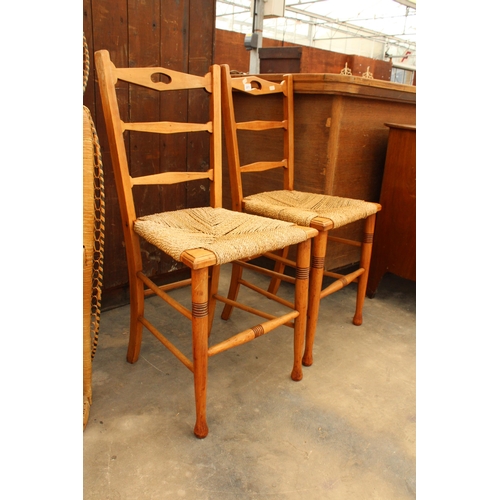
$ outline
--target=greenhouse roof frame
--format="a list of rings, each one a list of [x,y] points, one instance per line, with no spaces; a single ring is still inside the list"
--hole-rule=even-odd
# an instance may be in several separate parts
[[[351,0],[347,2],[340,0],[285,0],[284,16],[264,17],[263,37],[340,52],[349,53],[378,58],[370,44],[384,45],[384,49],[375,50],[379,58],[399,57],[411,54],[410,64],[416,65],[416,0]],[[217,28],[248,34],[253,30],[252,8],[255,0],[217,0],[216,23]],[[270,4],[274,2],[278,3],[283,0],[259,0]]]

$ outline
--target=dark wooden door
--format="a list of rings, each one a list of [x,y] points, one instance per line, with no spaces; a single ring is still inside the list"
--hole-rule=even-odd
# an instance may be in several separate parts
[[[105,214],[104,273],[102,305],[103,309],[128,302],[128,275],[118,202],[94,67],[93,55],[96,50],[105,49],[110,52],[111,60],[119,67],[159,66],[199,75],[205,74],[213,62],[215,37],[215,0],[83,0],[83,28],[90,54],[90,77],[84,96],[84,103],[90,110],[94,119],[101,146],[104,172],[106,210]],[[185,162],[186,169],[196,169],[201,163],[209,161],[207,144],[201,142],[194,144],[188,143],[186,138],[159,138],[147,144],[141,134],[131,135],[127,139],[130,167],[134,173],[168,170],[170,161]],[[205,112],[204,106],[198,97],[187,99],[183,97],[175,100],[147,99],[137,108],[129,101],[128,88],[124,85],[119,91],[119,102],[123,112],[134,115],[133,120],[183,119],[189,114],[193,120],[196,114]],[[142,210],[155,211],[186,207],[186,190],[181,188],[174,192],[169,188],[147,187],[141,197],[141,206],[136,208],[139,214]],[[144,242],[144,271],[158,282],[165,282],[185,272],[178,263]],[[200,205],[208,203],[208,190],[203,184],[189,189],[197,189],[196,198]],[[149,150],[147,165],[140,159],[137,152],[146,146]]]

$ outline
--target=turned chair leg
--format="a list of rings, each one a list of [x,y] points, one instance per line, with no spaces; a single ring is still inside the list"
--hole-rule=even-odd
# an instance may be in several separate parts
[[[208,268],[205,268],[191,271],[192,283],[192,339],[194,380],[196,415],[196,421],[194,429],[195,436],[202,439],[208,435],[208,427],[206,419],[207,373],[208,373],[208,340],[209,320],[208,303],[209,299],[208,294]]]
[[[376,213],[366,218],[364,228],[363,242],[362,243],[361,250],[360,267],[364,269],[364,271],[358,279],[357,297],[355,314],[353,320],[353,324],[358,326],[362,324],[363,319],[362,314],[365,299],[372,252],[374,231],[376,218]]]
[[[313,363],[313,348],[318,319],[320,305],[323,280],[323,275],[328,238],[328,231],[320,231],[318,235],[313,239],[311,259],[311,273],[309,290],[309,294],[305,348],[302,363],[305,366],[311,366]]]
[[[308,281],[309,275],[310,258],[311,240],[309,239],[297,245],[297,261],[295,287],[295,308],[299,313],[294,322],[294,363],[291,375],[292,380],[296,381],[300,381],[303,377],[301,360],[304,349],[304,341],[307,318],[307,314],[309,285]]]

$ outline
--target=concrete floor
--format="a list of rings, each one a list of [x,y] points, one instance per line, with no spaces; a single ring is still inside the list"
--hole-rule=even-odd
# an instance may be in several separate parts
[[[132,366],[125,360],[128,337],[128,306],[108,311],[102,314],[99,344],[93,365],[93,403],[84,437],[84,498],[133,500],[152,499],[298,499],[399,500],[416,498],[416,397],[415,393],[416,351],[416,284],[388,274],[381,281],[374,299],[366,299],[363,326],[351,325],[357,286],[353,285],[322,300],[314,353],[314,365],[304,368],[303,381],[293,382],[290,378],[292,363],[292,330],[284,327],[254,341],[211,358],[209,368],[207,411],[209,434],[203,441],[192,434],[194,423],[194,393],[191,373],[145,330],[140,360]],[[151,316],[173,332],[171,339],[186,353],[190,352],[189,324],[171,310],[160,308],[157,297],[146,301]],[[215,341],[239,328],[233,324],[248,325],[256,321],[237,310],[228,323],[216,318],[212,335]],[[224,267],[221,282],[221,294],[227,290],[229,267]],[[284,283],[282,291],[284,296],[292,297],[292,287]],[[175,292],[188,297],[189,290]]]

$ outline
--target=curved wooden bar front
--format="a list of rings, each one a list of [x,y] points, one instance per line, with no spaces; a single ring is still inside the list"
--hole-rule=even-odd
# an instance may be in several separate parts
[[[295,123],[295,189],[361,199],[379,202],[389,131],[386,122],[416,124],[416,87],[379,80],[333,74],[299,74],[294,74]],[[359,261],[359,251],[352,246],[330,244],[325,267],[332,269],[344,267]],[[274,142],[257,142],[255,137],[242,142],[240,148],[248,163],[252,162],[252,153],[256,150],[268,150],[271,158],[280,158],[283,146],[278,140]],[[255,100],[243,93],[237,93],[234,98],[243,120],[247,109],[249,114]],[[339,229],[337,237],[360,238],[362,233],[362,223]],[[245,196],[263,190],[262,181],[257,174],[249,179]],[[270,96],[268,102],[262,108],[263,113],[278,112],[282,102]],[[230,208],[229,181],[225,174],[224,205]],[[280,81],[283,75],[267,74],[263,78]],[[276,177],[276,186],[271,181],[265,190],[279,189],[279,181]],[[227,165],[224,171],[227,175]]]

